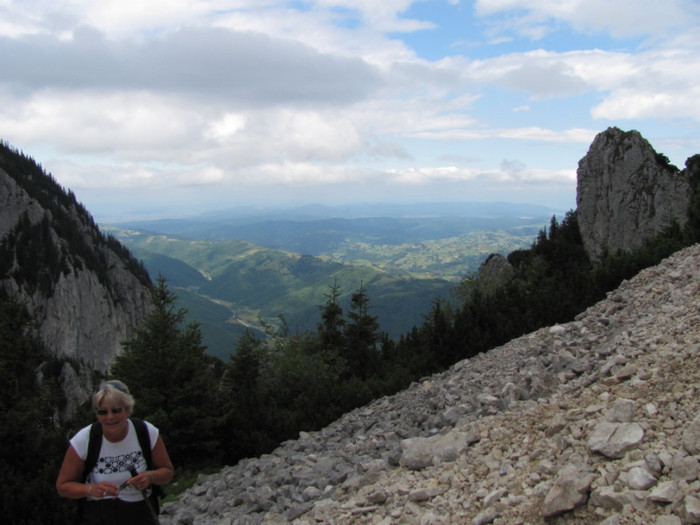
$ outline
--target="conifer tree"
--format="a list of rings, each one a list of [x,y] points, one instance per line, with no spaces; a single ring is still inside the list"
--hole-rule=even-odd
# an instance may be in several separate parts
[[[344,329],[345,343],[345,356],[348,361],[351,373],[364,380],[377,369],[377,343],[379,339],[379,324],[376,316],[369,315],[369,298],[361,281],[359,291],[353,294],[350,301],[349,322]]]
[[[339,303],[340,289],[336,279],[330,289],[329,293],[324,295],[326,298],[326,303],[321,307],[321,323],[319,323],[317,332],[322,349],[326,351],[336,349],[340,349],[343,345],[343,329],[345,322],[343,315],[343,310]]]
[[[182,327],[187,310],[176,307],[177,296],[168,289],[165,280],[161,275],[151,293],[151,310],[132,339],[123,343],[124,353],[116,358],[112,370],[112,376],[127,383],[136,400],[134,413],[158,426],[162,433],[171,456],[174,462],[196,463],[212,457],[219,445],[211,438],[215,417],[212,390],[213,382],[204,353],[205,347],[201,345],[202,336],[197,323],[191,322]]]
[[[222,444],[226,453],[225,460],[229,462],[236,462],[241,458],[260,454],[269,446],[265,426],[262,397],[264,393],[262,373],[266,365],[263,346],[264,342],[256,337],[251,331],[247,330],[237,341],[235,353],[230,356],[221,383],[219,404],[224,411],[222,424],[220,427]]]
[[[0,394],[0,471],[5,474],[0,478],[0,508],[5,519],[18,524],[36,524],[51,523],[59,525],[73,523],[74,507],[71,503],[58,497],[54,487],[56,473],[65,452],[66,442],[65,437],[54,421],[55,411],[61,402],[57,377],[61,364],[50,356],[38,339],[31,335],[30,328],[33,320],[21,303],[13,298],[5,299],[0,296]],[[37,373],[41,369],[42,378],[41,384],[37,379]]]

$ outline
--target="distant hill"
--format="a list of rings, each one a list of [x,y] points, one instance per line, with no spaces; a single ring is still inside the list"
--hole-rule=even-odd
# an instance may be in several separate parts
[[[449,217],[472,218],[519,218],[548,216],[566,211],[562,209],[524,203],[498,202],[478,202],[474,201],[452,202],[441,202],[389,203],[359,203],[333,206],[317,204],[290,207],[238,206],[233,208],[214,210],[196,215],[177,218],[151,219],[124,221],[115,224],[124,227],[130,226],[136,229],[144,229],[151,225],[157,225],[156,230],[165,233],[174,233],[189,227],[200,231],[210,226],[251,224],[270,221],[292,221],[299,222],[329,219],[388,218],[444,218]]]
[[[227,358],[244,329],[261,329],[259,317],[275,326],[282,314],[291,332],[313,329],[319,321],[319,307],[325,300],[324,296],[335,282],[339,284],[344,302],[363,284],[370,298],[373,315],[378,316],[381,327],[392,339],[423,323],[425,315],[438,297],[447,298],[456,281],[476,271],[481,263],[492,253],[506,253],[530,246],[537,234],[550,220],[544,207],[498,203],[449,203],[443,204],[352,206],[337,207],[313,206],[285,209],[241,208],[187,218],[131,222],[103,228],[113,234],[142,259],[152,278],[161,273],[176,290],[181,302],[189,311],[188,318],[202,323],[202,335],[211,355]]]
[[[322,304],[331,286],[337,282],[341,291],[341,301],[346,301],[362,284],[370,297],[372,314],[378,316],[382,329],[393,338],[423,323],[423,314],[428,311],[436,298],[447,296],[454,283],[444,279],[417,278],[400,271],[389,273],[366,266],[346,264],[324,258],[265,248],[247,241],[196,241],[109,227],[104,228],[126,245],[141,259],[153,278],[163,274],[189,312],[188,318],[202,323],[202,333],[210,354],[226,359],[234,349],[234,343],[246,328],[262,330],[259,320],[279,326],[279,316],[283,315],[290,331],[294,333],[315,328],[320,320],[318,306]]]
[[[534,237],[542,226],[548,223],[553,214],[563,212],[540,206],[506,203],[427,203],[404,205],[377,204],[331,207],[313,206],[285,209],[244,208],[237,210],[227,210],[189,218],[137,221],[115,224],[121,228],[154,232],[188,239],[211,240],[245,240],[270,248],[275,248],[311,255],[326,255],[351,261],[359,257],[353,256],[343,259],[342,254],[358,251],[357,247],[362,245],[399,247],[419,243],[478,235],[483,232],[498,232],[516,237]]]

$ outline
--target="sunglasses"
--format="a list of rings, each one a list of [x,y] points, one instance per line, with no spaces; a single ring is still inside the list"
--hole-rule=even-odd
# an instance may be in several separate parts
[[[96,411],[97,415],[100,416],[106,416],[110,411],[113,415],[121,413],[124,409],[123,407],[118,407],[120,408],[113,408],[108,410],[106,409],[100,409]]]

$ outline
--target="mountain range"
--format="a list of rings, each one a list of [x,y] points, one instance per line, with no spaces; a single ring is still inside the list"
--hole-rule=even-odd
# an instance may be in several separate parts
[[[143,261],[153,279],[160,274],[177,293],[190,318],[200,323],[204,341],[211,355],[226,359],[238,337],[247,329],[262,331],[264,324],[279,327],[281,315],[291,332],[310,330],[319,322],[318,309],[332,286],[338,286],[343,304],[362,286],[369,294],[373,315],[377,316],[382,330],[394,338],[421,324],[433,301],[448,299],[458,280],[476,272],[480,264],[492,253],[505,253],[528,246],[550,218],[542,214],[546,208],[519,204],[510,209],[506,205],[478,203],[455,203],[443,208],[438,205],[402,206],[392,205],[372,207],[377,215],[394,213],[402,217],[379,216],[367,217],[364,206],[336,208],[319,206],[285,210],[234,210],[190,218],[123,223],[113,226],[103,225],[102,229],[117,238]]]

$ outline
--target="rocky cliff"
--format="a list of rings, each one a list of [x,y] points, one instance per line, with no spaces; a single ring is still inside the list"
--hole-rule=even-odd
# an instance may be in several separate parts
[[[668,227],[674,219],[682,226],[686,223],[691,193],[688,170],[680,171],[669,163],[667,158],[657,153],[648,142],[636,131],[624,132],[617,128],[610,128],[597,136],[591,145],[587,154],[580,160],[577,173],[577,215],[581,234],[587,254],[591,260],[599,260],[605,250],[615,254],[618,250],[625,252],[641,247],[646,239]]]
[[[490,255],[480,266],[478,270],[478,282],[483,289],[487,289],[498,286],[512,277],[513,273],[513,269],[505,256],[495,253]]]
[[[417,524],[541,524],[670,525],[700,522],[700,308],[700,245],[695,245],[644,271],[567,324],[541,329],[472,359],[466,360],[393,396],[383,398],[350,413],[318,432],[304,433],[262,458],[245,460],[214,475],[203,476],[174,503],[165,504],[162,524]]]
[[[102,235],[90,216],[71,194],[66,192],[33,161],[3,144],[0,150],[0,292],[19,298],[36,318],[36,331],[49,350],[56,356],[70,358],[85,365],[84,370],[75,370],[67,364],[64,370],[64,382],[73,384],[65,389],[68,394],[85,400],[85,393],[81,392],[79,376],[88,376],[90,370],[105,371],[120,350],[120,343],[129,337],[149,307],[148,275],[119,243]]]

